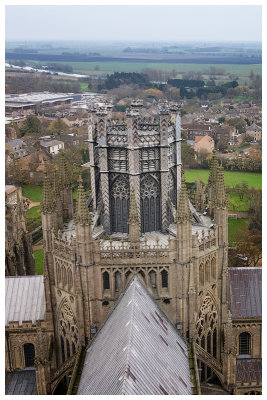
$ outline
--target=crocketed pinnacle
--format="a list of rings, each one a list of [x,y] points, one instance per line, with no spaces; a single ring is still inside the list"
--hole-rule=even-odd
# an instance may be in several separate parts
[[[80,175],[78,181],[79,183],[77,197],[77,202],[75,220],[76,224],[85,225],[90,225],[91,223],[91,218],[87,203],[86,196],[82,182],[82,179]]]
[[[69,169],[67,165],[66,159],[64,153],[61,153],[60,161],[59,165],[58,182],[60,188],[63,189],[71,186],[71,176]]]
[[[216,188],[215,203],[215,207],[219,208],[223,208],[227,207],[228,200],[227,199],[227,195],[225,190],[224,179],[223,167],[221,165],[219,168],[218,166],[217,179]]]
[[[56,206],[54,193],[52,185],[47,173],[47,171],[44,172],[43,190],[41,206],[41,211],[44,213],[51,212],[55,211]]]
[[[216,155],[216,150],[214,149],[212,154],[211,165],[209,177],[208,182],[209,185],[215,186],[216,184],[217,179],[217,175],[218,163]]]
[[[59,176],[58,171],[54,167],[52,174],[52,184],[53,190],[55,195],[58,195],[59,191]]]
[[[136,203],[135,192],[134,188],[132,185],[130,192],[130,206],[128,223],[131,224],[138,223],[139,225],[139,219],[137,207]]]
[[[177,211],[176,216],[175,222],[178,223],[182,223],[193,220],[192,219],[192,214],[190,210],[189,203],[188,195],[185,181],[185,177],[183,173],[182,174],[181,185]]]

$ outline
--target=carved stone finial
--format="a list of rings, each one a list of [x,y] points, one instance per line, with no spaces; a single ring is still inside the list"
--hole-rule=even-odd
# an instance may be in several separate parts
[[[44,213],[48,213],[54,211],[56,207],[56,205],[54,193],[50,179],[49,179],[47,171],[44,171],[43,191],[42,198],[41,207],[41,211]]]
[[[78,181],[79,182],[77,198],[77,203],[75,219],[76,224],[85,225],[90,225],[91,223],[91,216],[88,207],[87,203],[86,196],[83,185],[81,176],[80,174]]]
[[[182,172],[181,182],[181,186],[177,211],[176,216],[175,222],[179,224],[179,223],[183,223],[188,221],[192,221],[192,214],[189,206],[189,202],[187,190],[186,186],[184,173]]]
[[[219,168],[218,166],[217,179],[216,187],[215,202],[215,207],[219,208],[223,208],[227,207],[228,201],[224,183],[224,178],[223,169],[221,165]]]

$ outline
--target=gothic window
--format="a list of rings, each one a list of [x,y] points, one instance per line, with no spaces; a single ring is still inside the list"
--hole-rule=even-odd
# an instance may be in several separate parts
[[[76,343],[72,342],[72,354],[74,355],[76,353],[76,349],[75,344]]]
[[[56,270],[57,280],[57,284],[60,285],[61,277],[61,269],[58,262],[57,264],[56,262]]]
[[[34,365],[35,352],[34,345],[31,343],[27,343],[25,344],[24,345],[24,351],[25,365],[26,369],[28,367],[33,367]]]
[[[201,263],[199,267],[199,282],[200,286],[203,286],[204,284],[204,265]]]
[[[111,187],[111,193],[110,200],[111,204],[110,204],[112,232],[118,232],[127,233],[128,231],[129,202],[129,193],[130,195],[129,186],[129,182],[128,177],[122,176],[117,177],[113,183]]]
[[[141,217],[142,215],[141,224],[141,228],[142,232],[150,232],[160,230],[161,226],[160,221],[161,220],[160,213],[160,186],[156,179],[150,175],[146,175],[142,180],[141,185]]]
[[[62,336],[60,338],[61,343],[61,347],[62,361],[64,364],[65,360],[65,351],[64,340]]]
[[[168,272],[166,270],[162,270],[161,273],[162,284],[162,288],[168,288]]]
[[[69,288],[69,290],[71,289],[73,285],[72,272],[70,268],[69,268],[67,272],[68,290]]]
[[[250,353],[250,348],[251,336],[248,332],[244,332],[239,335],[239,354],[242,355],[249,355]]]
[[[116,271],[115,276],[115,290],[116,292],[120,291],[121,287],[121,275],[119,271]]]
[[[62,271],[62,286],[65,287],[67,282],[66,268],[63,266]]]
[[[76,343],[78,346],[78,331],[77,322],[75,318],[72,310],[68,303],[65,301],[63,304],[59,313],[58,332],[60,337],[61,351],[61,357],[63,362],[69,358],[73,353],[71,355],[71,349],[73,352],[73,347],[74,346],[70,347],[70,343]]]
[[[208,260],[205,265],[205,280],[206,284],[208,282],[210,282],[210,263]]]
[[[198,317],[198,321],[196,326],[197,336],[197,343],[206,351],[216,358],[217,356],[217,342],[218,344],[217,336],[218,316],[216,308],[214,303],[211,297],[207,296],[204,300],[201,306]]]
[[[66,339],[66,343],[67,347],[66,345],[67,349],[67,358],[70,358],[70,346],[69,341],[70,340]]]
[[[109,273],[105,271],[103,274],[103,286],[104,290],[109,289],[110,289],[110,286]]]
[[[145,275],[143,271],[141,270],[138,271],[139,276],[140,274],[142,278],[143,278],[143,279],[145,283]]]
[[[156,272],[153,270],[149,272],[149,274],[150,282],[151,286],[155,288],[156,286]]]
[[[214,258],[212,258],[211,263],[211,273],[212,279],[216,279],[216,259]]]

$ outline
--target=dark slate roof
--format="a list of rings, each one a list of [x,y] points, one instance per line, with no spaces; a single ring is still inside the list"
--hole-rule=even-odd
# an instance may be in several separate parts
[[[248,359],[237,359],[236,366],[236,382],[239,383],[258,382],[262,382],[262,359],[260,358],[250,358],[252,359],[246,358]]]
[[[262,268],[258,267],[241,267],[239,268],[229,268],[229,300],[230,310],[232,314],[233,319],[238,318],[262,317]]]
[[[22,371],[10,372],[6,373],[6,382],[5,395],[37,395],[36,376],[35,369],[26,369]]]
[[[181,395],[192,394],[188,354],[186,343],[161,310],[146,288],[141,282],[137,276],[135,276],[123,295],[119,299],[87,351],[77,394],[82,395]]]

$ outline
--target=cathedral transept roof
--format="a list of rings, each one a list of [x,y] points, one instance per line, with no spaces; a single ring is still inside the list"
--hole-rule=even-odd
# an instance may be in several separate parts
[[[82,395],[88,394],[93,395],[160,395],[164,394],[175,395],[192,395],[188,350],[187,346],[184,340],[170,322],[137,276],[131,282],[125,292],[118,301],[87,351],[77,394]]]

